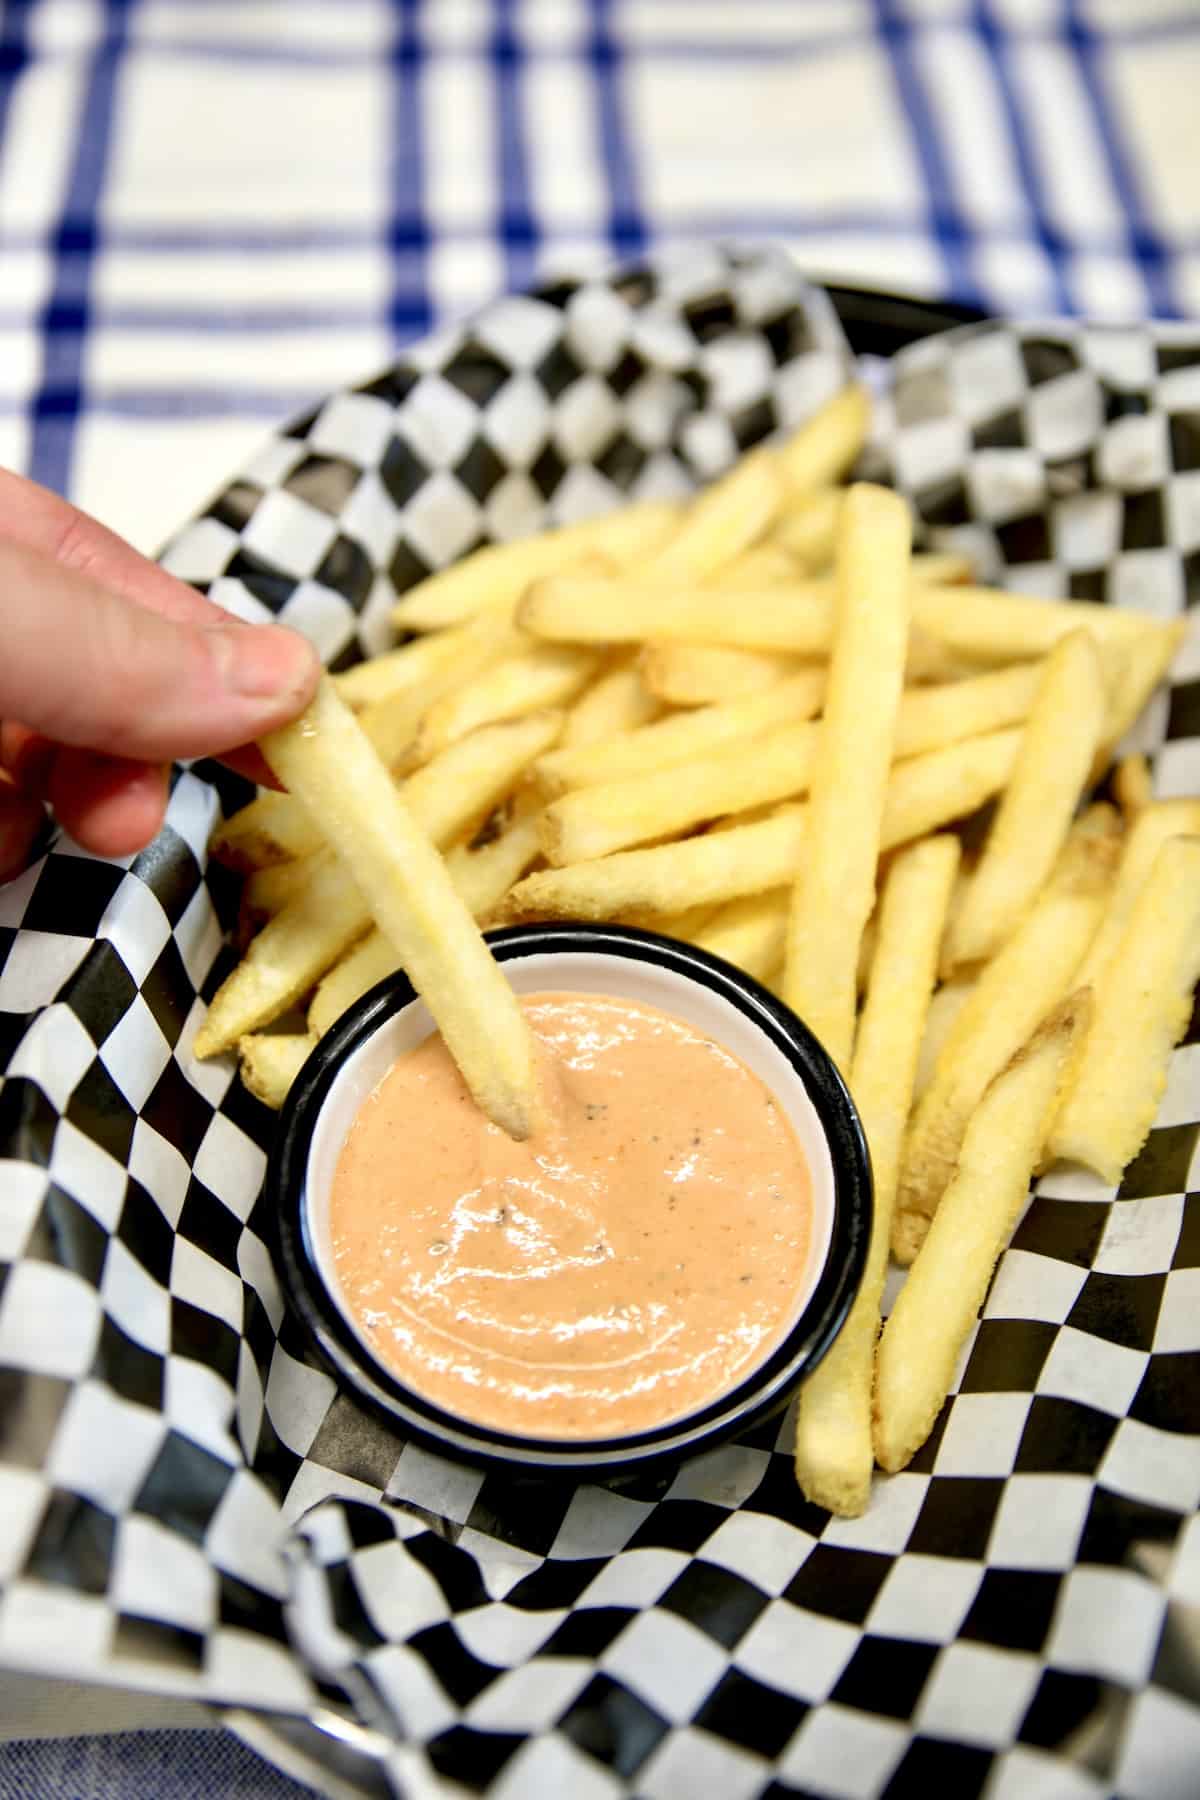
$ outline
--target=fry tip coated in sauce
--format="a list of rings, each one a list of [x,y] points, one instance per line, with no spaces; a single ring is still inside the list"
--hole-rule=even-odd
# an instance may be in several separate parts
[[[792,1324],[807,1265],[812,1213],[810,1171],[790,1123],[760,1079],[717,1042],[662,1010],[614,997],[545,991],[521,1001],[534,1035],[544,1107],[537,1135],[517,1144],[480,1114],[438,1035],[400,1057],[359,1110],[340,1154],[330,1199],[334,1267],[346,1309],[380,1361],[411,1390],[448,1412],[503,1432],[548,1440],[636,1434],[692,1412],[730,1390],[772,1351]]]

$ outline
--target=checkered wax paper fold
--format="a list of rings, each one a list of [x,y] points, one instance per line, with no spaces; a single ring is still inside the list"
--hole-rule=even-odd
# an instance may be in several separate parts
[[[281,1300],[259,1188],[273,1123],[221,1064],[197,1065],[189,1048],[205,1003],[229,965],[230,884],[204,853],[211,825],[245,790],[200,766],[177,775],[165,832],[132,862],[98,861],[64,840],[0,895],[0,1381],[0,1662],[299,1714],[346,1712],[386,1733],[396,1791],[580,1796],[969,1794],[1169,1797],[1193,1792],[1200,1746],[1200,1195],[1195,1194],[1200,1047],[1195,1027],[1177,1054],[1157,1127],[1116,1193],[1074,1172],[1043,1177],[999,1271],[934,1435],[907,1472],[879,1482],[865,1518],[841,1523],[801,1500],[791,1473],[786,1419],[638,1488],[544,1487],[446,1462],[363,1413],[313,1360]],[[275,613],[308,631],[338,665],[382,644],[391,594],[480,542],[611,506],[621,495],[680,492],[727,466],[739,449],[805,418],[842,381],[850,361],[829,303],[774,254],[708,251],[502,303],[355,392],[337,395],[272,442],[167,552],[166,565],[247,617]],[[1011,584],[1175,614],[1200,595],[1200,331],[983,326],[919,344],[876,377],[879,423],[867,461],[913,496],[932,542],[965,540]],[[1200,790],[1200,645],[1192,640],[1171,687],[1137,729],[1161,794]]]

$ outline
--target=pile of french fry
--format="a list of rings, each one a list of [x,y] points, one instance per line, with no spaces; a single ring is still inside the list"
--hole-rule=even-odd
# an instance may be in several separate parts
[[[1169,667],[1182,628],[1114,607],[1032,598],[977,586],[963,558],[912,552],[908,507],[891,491],[844,481],[866,439],[868,400],[849,386],[787,442],[757,449],[693,501],[639,503],[597,520],[479,551],[409,591],[393,610],[403,646],[325,682],[310,715],[263,747],[289,792],[262,794],[220,829],[213,853],[245,872],[242,959],[216,996],[195,1046],[201,1056],[236,1048],[247,1087],[277,1107],[314,1043],[359,995],[401,965],[427,999],[480,1104],[516,1136],[529,1132],[534,1101],[526,1032],[477,926],[572,917],[650,926],[724,957],[779,993],[815,1031],[847,1078],[871,1144],[877,1208],[866,1276],[846,1328],[800,1394],[796,1475],[811,1500],[850,1516],[866,1507],[873,1467],[902,1468],[929,1434],[1034,1172],[1061,1156],[1116,1182],[1148,1133],[1200,971],[1200,800],[1153,801],[1144,759],[1113,754]],[[879,1308],[890,1254],[912,1269],[881,1335]]]

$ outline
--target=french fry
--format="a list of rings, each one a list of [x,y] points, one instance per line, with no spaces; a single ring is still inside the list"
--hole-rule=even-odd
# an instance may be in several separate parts
[[[845,488],[829,486],[817,489],[802,498],[776,522],[772,539],[799,561],[808,572],[815,573],[826,568],[832,561]]]
[[[781,887],[729,902],[717,910],[690,939],[696,946],[733,964],[755,979],[764,982],[781,964],[785,947],[789,897],[788,888]]]
[[[1181,1037],[1191,1016],[1194,988],[1200,976],[1200,837],[1173,837],[1161,844],[1120,940],[1096,982],[1094,1019],[1086,1035],[1079,1065],[1049,1138],[1049,1157],[1081,1163],[1115,1185],[1149,1134],[1165,1087],[1170,1052]]]
[[[943,984],[932,994],[920,1048],[912,1098],[914,1106],[921,1101],[931,1082],[937,1060],[952,1029],[975,985],[975,975],[967,975]]]
[[[873,1369],[901,1149],[925,1019],[934,982],[945,915],[961,854],[957,838],[948,835],[931,837],[899,853],[890,866],[880,901],[878,938],[852,1064],[850,1085],[869,1145],[874,1181],[874,1212],[869,1250],[860,1289],[838,1338],[799,1392],[794,1463],[798,1482],[809,1501],[844,1516],[859,1516],[868,1504],[873,1463],[872,1424]]]
[[[522,1140],[533,1130],[537,1101],[532,1038],[516,998],[457,892],[430,838],[424,834],[350,712],[326,678],[301,719],[264,739],[261,749],[274,772],[319,820],[330,842],[351,871],[374,921],[394,943],[412,983],[431,1011],[447,1047],[481,1110],[512,1137]]]
[[[378,983],[397,971],[400,966],[399,954],[392,942],[377,927],[372,929],[326,972],[316,986],[307,1011],[308,1032],[314,1041],[325,1034],[351,1005]],[[263,1040],[242,1038],[240,1044]]]
[[[455,886],[474,916],[481,920],[487,918],[513,885],[537,858],[540,846],[539,837],[540,819],[535,809],[512,818],[493,839],[479,846],[457,845],[446,852],[446,863]]]
[[[546,918],[616,919],[633,910],[669,914],[696,904],[715,904],[791,882],[803,841],[805,808],[787,806],[766,820],[715,829],[701,837],[617,854],[573,867],[535,872],[516,885],[497,913],[497,923]],[[969,814],[995,794],[1008,779],[1020,741],[1020,731],[1010,730],[967,741],[896,765],[890,775],[881,833],[880,850],[888,850]]]
[[[1112,684],[1102,740],[1093,769],[1093,779],[1099,778],[1117,746],[1142,712],[1154,690],[1165,677],[1186,632],[1186,621],[1178,620],[1168,623],[1148,621],[1143,631],[1121,644],[1115,660],[1116,676]]]
[[[345,703],[358,709],[397,698],[401,694],[419,689],[419,705],[428,706],[454,680],[469,677],[493,654],[495,645],[511,633],[510,623],[496,616],[405,643],[396,649],[357,664],[331,678]]]
[[[667,582],[705,579],[746,551],[769,530],[786,495],[775,452],[762,448],[742,457],[730,471],[700,493],[687,508],[674,534],[641,566],[652,580]]]
[[[317,859],[327,856],[327,851],[316,849],[299,858],[258,869],[247,878],[242,891],[243,906],[252,917],[267,918],[273,916],[302,890],[311,878]]]
[[[913,579],[923,586],[938,586],[969,583],[973,572],[973,564],[969,558],[960,554],[948,552],[927,552],[914,552],[912,559]]]
[[[637,913],[668,916],[698,904],[715,904],[782,885],[791,877],[803,840],[805,809],[794,807],[766,820],[649,849],[632,850],[569,868],[538,871],[517,883],[495,914],[498,924],[543,918],[611,920]]]
[[[777,454],[787,485],[793,494],[804,495],[844,479],[856,461],[865,443],[870,421],[870,399],[865,387],[849,383],[779,446]]]
[[[1112,784],[1114,796],[1126,820],[1131,822],[1153,802],[1152,779],[1146,757],[1141,752],[1128,754],[1118,762],[1114,771]]]
[[[802,572],[795,558],[776,542],[756,543],[731,561],[718,566],[706,579],[710,585],[738,587],[742,585],[765,586],[794,581]]]
[[[817,732],[805,860],[796,876],[785,959],[784,990],[789,1005],[805,1020],[841,1069],[848,1069],[853,1040],[859,940],[874,903],[876,862],[904,670],[909,621],[909,567],[911,523],[907,506],[892,493],[863,484],[849,489],[842,511],[837,552],[837,617],[823,717]],[[757,764],[763,749],[760,741],[751,760]]]
[[[1031,663],[990,671],[960,680],[910,689],[902,696],[895,725],[894,757],[904,758],[1023,722],[1028,717],[1042,674],[1041,664]]]
[[[825,576],[749,588],[665,580],[658,571],[644,570],[637,575],[604,582],[588,575],[561,574],[533,584],[517,611],[518,624],[533,635],[550,641],[583,644],[664,641],[790,652],[802,656],[820,656],[828,653],[831,634],[833,582]]]
[[[279,1109],[317,1040],[310,1034],[248,1034],[240,1039],[237,1046],[240,1077],[247,1090],[261,1102],[274,1110]]]
[[[819,730],[812,722],[781,727],[751,740],[753,753],[735,756],[720,752],[687,764],[684,773],[675,765],[568,792],[547,806],[542,816],[542,848],[548,862],[557,867],[599,858],[648,840],[676,835],[701,822],[794,796],[808,787]]]
[[[883,1329],[878,1348],[875,1411],[875,1456],[888,1472],[904,1467],[928,1437],[951,1386],[959,1354],[983,1301],[997,1261],[1017,1221],[1048,1130],[1069,1079],[1091,1006],[1085,989],[1065,999],[990,1083],[967,1129],[955,1173],[927,1239]]]
[[[480,824],[505,797],[535,759],[556,742],[563,721],[560,713],[548,712],[487,726],[454,743],[413,774],[399,789],[408,810],[439,847],[448,845]]]
[[[562,735],[562,746],[576,749],[633,731],[654,721],[662,711],[658,697],[646,686],[634,656],[621,658],[598,677],[568,711]]]
[[[1057,645],[1045,663],[1013,772],[961,906],[948,933],[944,972],[990,955],[1014,930],[1045,881],[1062,846],[1089,772],[1104,721],[1105,693],[1101,668],[1093,638],[1080,631]]]
[[[904,1147],[892,1237],[893,1254],[903,1266],[913,1262],[954,1172],[968,1122],[991,1081],[1074,984],[1079,986],[1077,972],[1099,924],[1111,882],[1116,843],[1084,820],[1075,828],[1047,890],[1016,932],[979,974],[947,1035],[924,1094],[914,1112]]]
[[[537,818],[530,813],[509,823],[494,840],[477,850],[455,845],[444,857],[454,887],[477,920],[483,919],[536,857],[538,846]],[[390,940],[376,927],[322,977],[314,992],[307,1014],[308,1030],[319,1038],[356,999],[401,966],[399,955]]]
[[[267,923],[216,994],[196,1040],[196,1055],[201,1058],[219,1053],[277,1018],[305,993],[371,925],[371,912],[365,897],[337,859],[319,858],[308,886]],[[553,741],[561,723],[557,714],[489,727],[456,744],[413,776],[402,788],[405,810],[419,829],[438,845],[448,845],[488,812],[503,797],[533,759]]]
[[[608,741],[584,747],[560,747],[540,759],[533,772],[540,791],[551,797],[574,789],[624,780],[706,757],[733,740],[759,737],[786,724],[803,722],[817,712],[824,697],[827,676],[823,667],[798,672],[765,692],[719,706],[695,709],[657,722]]]
[[[427,672],[417,681],[366,703],[358,721],[384,763],[394,768],[407,753],[428,708],[448,692],[524,641],[508,622],[490,617],[432,639],[405,646],[396,656],[413,657]],[[318,847],[322,840],[316,825],[292,796],[265,790],[224,824],[211,844],[214,857],[237,868],[254,868],[301,856]],[[426,651],[453,641],[454,654],[430,672]]]
[[[577,696],[596,673],[599,665],[595,654],[557,646],[535,645],[493,664],[434,704],[424,716],[411,753],[414,763],[421,763],[482,726],[565,705]]]
[[[1200,836],[1200,798],[1156,802],[1146,807],[1132,825],[1125,840],[1113,887],[1100,925],[1079,971],[1079,985],[1095,986],[1102,977],[1127,928],[1130,917],[1164,843],[1176,836]]]
[[[954,652],[978,663],[1004,663],[1046,656],[1063,637],[1082,629],[1089,631],[1100,645],[1121,645],[1122,650],[1147,632],[1161,629],[1140,614],[1101,603],[1053,600],[971,585],[918,585],[913,596],[913,619],[921,628]]]
[[[338,860],[320,858],[306,887],[276,914],[251,941],[244,956],[217,991],[196,1037],[194,1051],[200,1060],[234,1047],[243,1037],[274,1021],[305,995],[315,982],[370,926],[370,913],[361,892]]]
[[[320,838],[301,806],[289,795],[272,790],[265,790],[221,824],[214,835],[209,849],[215,860],[237,870],[248,872],[271,867],[306,855],[319,846]]]
[[[648,690],[667,705],[689,707],[723,703],[766,691],[804,666],[792,655],[767,651],[740,650],[734,647],[650,642],[642,649],[638,663]]]
[[[652,501],[625,506],[603,516],[501,544],[486,546],[427,578],[402,596],[391,612],[397,630],[432,631],[463,623],[488,610],[510,614],[530,582],[599,551],[618,565],[649,556],[676,531],[682,510],[676,503]]]

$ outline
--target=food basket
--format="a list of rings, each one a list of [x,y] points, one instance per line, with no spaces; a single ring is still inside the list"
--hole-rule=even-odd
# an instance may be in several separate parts
[[[230,965],[236,884],[205,855],[213,824],[249,790],[207,763],[176,772],[165,830],[135,859],[98,860],[60,836],[27,874],[0,890],[0,1511],[0,1665],[204,1699],[282,1764],[338,1794],[557,1796],[978,1795],[1180,1800],[1200,1788],[1200,1522],[1200,1048],[1195,1023],[1176,1054],[1158,1125],[1117,1190],[1061,1169],[1041,1179],[994,1282],[934,1435],[906,1472],[878,1481],[866,1516],[843,1522],[804,1502],[791,1475],[789,1420],[623,1491],[542,1486],[442,1461],[361,1411],[311,1358],[281,1299],[261,1181],[275,1119],[243,1091],[228,1060],[199,1065],[190,1048],[205,1003]],[[167,567],[245,617],[276,615],[310,634],[334,668],[385,645],[393,593],[478,544],[642,496],[680,493],[722,471],[743,448],[807,418],[855,365],[877,398],[868,468],[911,496],[930,547],[968,546],[987,580],[1174,615],[1200,597],[1200,328],[1012,324],[808,285],[782,253],[711,247],[499,302],[354,391],[334,395],[271,440],[164,554]],[[1161,794],[1200,793],[1200,638],[1135,730]]]

